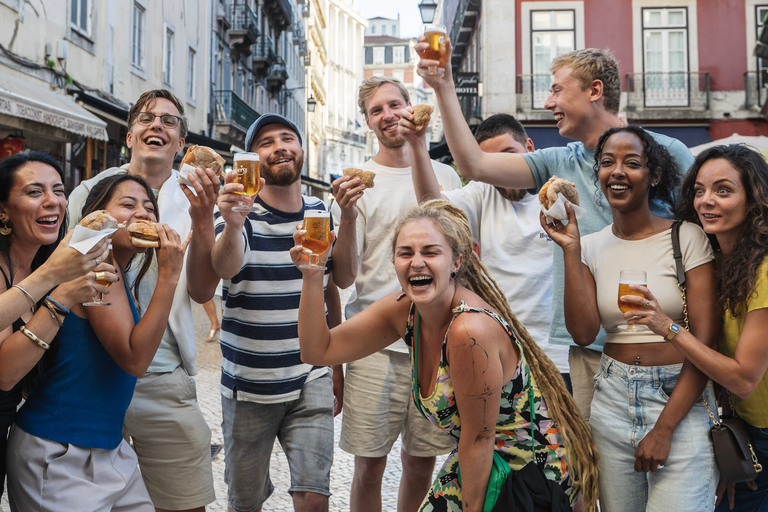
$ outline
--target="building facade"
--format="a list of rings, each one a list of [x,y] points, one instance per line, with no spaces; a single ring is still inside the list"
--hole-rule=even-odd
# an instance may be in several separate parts
[[[690,146],[738,133],[742,135],[768,134],[768,124],[759,112],[765,103],[768,63],[764,64],[752,54],[763,16],[768,12],[766,0],[726,0],[715,2],[676,0],[661,3],[651,0],[546,0],[509,2],[502,0],[440,0],[439,13],[447,27],[455,48],[451,63],[455,71],[478,74],[479,94],[463,102],[465,116],[485,118],[499,112],[513,113],[522,121],[539,147],[565,144],[566,140],[557,135],[551,113],[544,108],[551,81],[549,64],[554,56],[576,49],[591,47],[610,49],[618,59],[622,82],[621,112],[631,122],[678,138]],[[610,23],[605,22],[610,11]]]

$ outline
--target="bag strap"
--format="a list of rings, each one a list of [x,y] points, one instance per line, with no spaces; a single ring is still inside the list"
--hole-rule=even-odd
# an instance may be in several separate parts
[[[686,330],[690,330],[687,303],[686,284],[685,271],[683,266],[682,255],[680,244],[679,233],[682,221],[674,221],[671,230],[671,234],[673,253],[675,264],[678,283],[678,287],[681,293],[682,297],[683,312],[685,325]]]

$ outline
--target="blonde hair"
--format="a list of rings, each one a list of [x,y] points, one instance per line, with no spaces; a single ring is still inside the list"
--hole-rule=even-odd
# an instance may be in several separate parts
[[[618,68],[618,64],[613,54],[607,50],[588,48],[574,51],[555,57],[552,61],[549,71],[553,74],[563,67],[568,67],[572,75],[581,82],[583,88],[587,88],[595,80],[600,80],[603,84],[603,97],[605,110],[617,115],[619,110],[621,91],[621,81]]]
[[[558,370],[533,339],[511,310],[504,294],[472,249],[472,240],[470,224],[463,210],[445,200],[431,200],[420,205],[405,216],[397,225],[393,240],[393,249],[400,231],[407,222],[423,219],[431,220],[448,242],[455,257],[462,256],[463,260],[455,281],[478,295],[509,323],[515,335],[521,344],[532,375],[542,394],[552,418],[556,421],[568,452],[569,472],[573,485],[582,491],[586,512],[597,511],[598,487],[598,455],[588,427],[578,412],[576,404],[568,391]]]
[[[395,78],[382,76],[373,76],[364,80],[359,88],[358,99],[358,105],[362,114],[367,117],[367,113],[365,103],[383,84],[391,84],[397,87],[405,102],[406,103],[410,102],[409,93],[401,81]]]

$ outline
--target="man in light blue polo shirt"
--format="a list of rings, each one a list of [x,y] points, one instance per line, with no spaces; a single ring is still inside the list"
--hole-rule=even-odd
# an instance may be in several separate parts
[[[448,53],[443,61],[420,60],[417,72],[435,89],[448,145],[463,177],[509,188],[540,189],[552,175],[556,175],[575,183],[581,202],[587,213],[579,222],[581,236],[598,231],[612,222],[611,210],[606,200],[597,201],[602,194],[593,176],[594,154],[599,138],[606,130],[624,124],[618,115],[621,87],[618,65],[613,55],[605,50],[583,49],[555,57],[550,68],[553,78],[550,95],[544,107],[552,111],[561,135],[576,140],[565,147],[548,148],[525,154],[483,153],[475,141],[463,117],[454,87]],[[549,340],[551,344],[569,345],[569,364],[574,397],[583,417],[588,422],[593,391],[593,379],[598,367],[605,335],[602,329],[595,342],[588,347],[575,346],[565,326],[563,302],[564,276],[562,250],[557,246],[554,253],[552,318]],[[677,163],[679,174],[684,175],[694,160],[686,145],[673,138],[649,132],[658,142],[666,147]],[[672,213],[662,205],[651,203],[652,212],[670,218]],[[437,63],[442,73],[431,77],[426,70]]]

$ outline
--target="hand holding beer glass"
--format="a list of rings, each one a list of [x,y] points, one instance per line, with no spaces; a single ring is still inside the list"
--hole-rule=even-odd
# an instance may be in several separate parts
[[[254,196],[259,192],[260,186],[260,166],[259,155],[256,153],[245,152],[235,153],[233,160],[233,169],[236,173],[234,183],[242,184],[245,189],[241,192],[236,192],[243,195]],[[235,211],[253,211],[258,208],[240,203],[231,209]]]
[[[85,306],[108,306],[113,304],[110,302],[104,302],[103,297],[103,293],[100,292],[98,299],[94,298],[94,300],[90,302],[86,302],[81,305]],[[95,273],[95,278],[97,283],[108,288],[112,282],[106,279],[106,275],[104,271],[99,271]],[[111,243],[108,247],[109,254],[108,258],[104,260],[104,263],[112,264],[112,247]]]
[[[425,41],[429,46],[425,49],[419,52],[421,58],[428,60],[441,60],[445,54],[446,50],[446,43],[447,31],[445,26],[436,24],[426,24],[424,33]],[[428,66],[428,75],[433,76],[438,76],[437,66]]]
[[[621,270],[620,273],[618,297],[619,297],[618,305],[620,310],[624,313],[642,308],[643,307],[635,303],[622,301],[620,297],[629,295],[636,296],[645,297],[643,293],[631,289],[629,285],[638,285],[647,286],[647,276],[645,271],[631,270]],[[640,325],[631,325],[624,324],[616,326],[618,329],[626,331],[637,332],[647,330],[646,326]]]
[[[328,249],[330,244],[330,212],[322,210],[306,210],[304,213],[304,220],[302,229],[307,232],[303,237],[301,244],[304,248],[313,252],[309,256],[309,263],[303,263],[297,266],[303,269],[308,269],[325,266],[319,263],[320,255]]]

